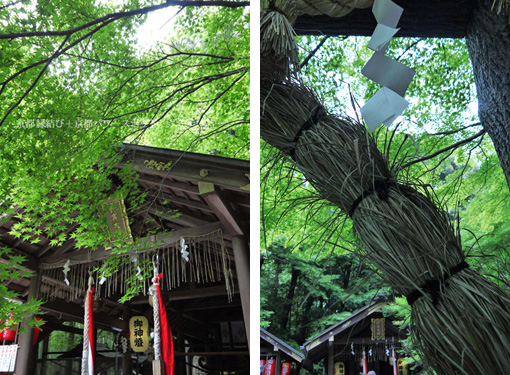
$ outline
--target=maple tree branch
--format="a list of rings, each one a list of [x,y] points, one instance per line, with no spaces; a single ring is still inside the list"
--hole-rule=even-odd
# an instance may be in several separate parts
[[[172,6],[179,6],[183,7],[190,6],[219,6],[232,8],[245,7],[250,5],[250,1],[242,1],[238,2],[221,0],[167,0],[167,2],[162,4],[126,11],[108,14],[102,17],[93,20],[73,28],[65,30],[58,30],[23,32],[3,34],[0,34],[0,39],[9,39],[33,37],[56,36],[69,36],[77,32],[88,28],[102,22],[116,20],[137,15],[142,15],[157,10],[166,8]]]
[[[457,148],[476,139],[481,136],[483,136],[486,132],[485,128],[479,132],[472,136],[439,150],[429,155],[414,160],[402,166],[400,169],[405,169],[414,164],[428,160],[437,156],[443,153]]]

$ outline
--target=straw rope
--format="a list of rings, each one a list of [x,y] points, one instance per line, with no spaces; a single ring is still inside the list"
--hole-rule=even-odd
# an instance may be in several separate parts
[[[387,161],[377,148],[374,139],[364,126],[350,119],[329,115],[314,94],[299,82],[293,84],[261,86],[261,135],[266,141],[279,149],[293,161],[322,197],[334,203],[346,213],[351,212],[354,230],[362,246],[362,254],[380,271],[383,278],[396,292],[412,299],[411,327],[417,347],[422,348],[422,359],[441,375],[463,374],[472,375],[504,373],[510,365],[510,296],[503,290],[466,267],[460,241],[444,211],[437,208],[432,192],[422,187],[411,187],[398,180],[387,166]]]
[[[160,331],[160,320],[159,301],[159,297],[157,292],[156,285],[159,285],[158,270],[157,264],[154,262],[154,273],[153,284],[150,290],[153,300],[153,306],[154,328],[154,360],[160,360],[161,356],[160,351],[161,346]]]

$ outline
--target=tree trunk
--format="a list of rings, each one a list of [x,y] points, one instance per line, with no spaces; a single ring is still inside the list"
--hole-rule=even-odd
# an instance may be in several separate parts
[[[498,156],[509,187],[510,189],[510,25],[508,13],[504,12],[498,15],[495,10],[491,12],[492,0],[478,0],[478,6],[475,10],[467,31],[466,40],[473,67],[479,105],[479,116],[483,126],[491,137]]]
[[[292,267],[291,276],[291,280],[288,293],[284,305],[283,310],[283,314],[281,323],[281,327],[286,331],[287,327],[291,310],[292,304],[299,275],[300,275],[300,270],[291,265]]]

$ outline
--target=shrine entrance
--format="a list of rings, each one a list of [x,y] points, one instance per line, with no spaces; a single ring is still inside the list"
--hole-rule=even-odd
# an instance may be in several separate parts
[[[107,246],[100,249],[77,249],[71,235],[80,225],[70,225],[66,230],[71,239],[58,246],[51,246],[48,236],[41,230],[41,242],[36,244],[17,239],[8,233],[18,220],[15,214],[0,225],[3,243],[27,258],[21,267],[32,271],[34,276],[11,281],[7,287],[20,295],[20,303],[35,299],[44,301],[41,307],[45,323],[35,340],[33,328],[9,341],[16,353],[14,375],[56,375],[79,374],[83,357],[84,331],[95,346],[93,354],[95,373],[132,375],[153,374],[155,338],[151,336],[155,326],[152,288],[155,284],[152,272],[154,263],[158,261],[159,312],[166,311],[166,318],[161,318],[161,331],[165,321],[173,339],[173,355],[175,374],[191,375],[206,374],[248,374],[249,310],[249,161],[132,145],[123,145],[121,152],[123,163],[136,170],[138,187],[146,194],[146,203],[135,210],[128,200],[117,199],[105,203],[105,210],[112,209],[108,224],[123,231],[131,239],[129,251],[122,256],[112,275],[102,274],[102,266],[112,256],[112,249]],[[118,302],[127,290],[128,279],[138,286],[138,294],[125,303]],[[146,320],[148,324],[139,332],[142,327],[129,325],[133,317]],[[89,311],[91,330],[84,329],[85,311]],[[118,182],[112,175],[112,190]]]
[[[398,353],[401,348],[401,340],[405,339],[408,335],[406,331],[401,331],[392,321],[392,317],[386,317],[381,313],[386,303],[382,298],[356,312],[348,318],[329,328],[305,343],[302,347],[305,353],[305,366],[309,371],[314,363],[323,363],[327,375],[357,375],[366,373],[371,370],[375,371],[377,375],[393,375],[394,365],[398,368],[398,375],[411,375],[412,373],[399,357]]]

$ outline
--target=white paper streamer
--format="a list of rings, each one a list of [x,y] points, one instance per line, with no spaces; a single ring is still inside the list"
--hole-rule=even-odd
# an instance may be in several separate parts
[[[185,239],[181,237],[180,242],[181,249],[181,253],[182,257],[187,261],[185,262],[189,262],[189,252],[187,251],[188,245],[185,244]]]
[[[372,11],[378,23],[390,27],[396,27],[401,16],[403,12],[403,8],[394,3],[390,0],[375,0],[373,6]]]
[[[375,29],[373,34],[367,47],[368,48],[374,51],[381,52],[385,52],[388,46],[391,39],[401,28],[393,28],[382,24],[378,24]]]
[[[398,31],[397,25],[403,12],[403,8],[397,5],[390,0],[375,0],[372,10],[378,24],[367,47],[375,51],[370,59],[361,71],[364,76],[383,86],[361,109],[361,113],[370,131],[374,131],[381,123],[388,127],[410,104],[403,97],[415,74],[414,70],[384,54],[392,38]]]
[[[63,272],[65,276],[64,282],[65,282],[68,287],[70,284],[69,280],[67,278],[67,273],[69,272],[70,268],[70,259],[68,259],[64,265],[63,268]]]
[[[360,111],[370,131],[374,131],[381,123],[388,127],[409,105],[409,102],[391,90],[385,87],[383,87],[362,107]]]
[[[398,94],[404,96],[407,89],[415,74],[414,70],[399,62],[385,55],[381,52],[374,52],[374,53],[361,72],[364,76],[381,85],[387,87]]]

